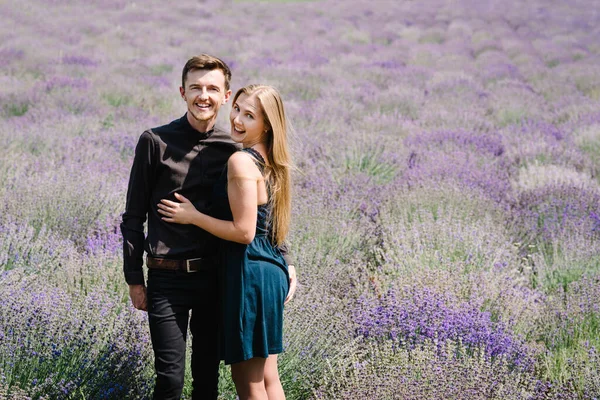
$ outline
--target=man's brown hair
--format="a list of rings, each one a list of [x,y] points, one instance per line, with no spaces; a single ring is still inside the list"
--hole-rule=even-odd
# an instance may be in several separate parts
[[[231,71],[225,62],[218,58],[207,54],[200,54],[189,59],[185,65],[182,72],[182,87],[185,88],[185,83],[188,72],[200,69],[211,70],[215,70],[217,69],[222,71],[225,78],[225,89],[227,92],[230,88]]]

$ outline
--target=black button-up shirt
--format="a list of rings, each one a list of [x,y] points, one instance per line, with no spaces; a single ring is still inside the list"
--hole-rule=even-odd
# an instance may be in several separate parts
[[[221,174],[230,155],[237,150],[237,146],[231,139],[228,133],[218,128],[204,133],[194,130],[185,116],[166,125],[143,132],[137,144],[127,192],[126,210],[122,217],[121,230],[124,242],[124,273],[127,284],[144,284],[143,269],[143,254],[145,250],[152,257],[176,259],[183,259],[212,256],[217,247],[216,238],[196,226],[163,222],[157,206],[161,199],[176,200],[173,193],[178,192],[189,199],[200,212],[207,212],[211,205],[212,192],[213,186]],[[144,224],[148,218],[148,227],[147,238],[144,234]]]

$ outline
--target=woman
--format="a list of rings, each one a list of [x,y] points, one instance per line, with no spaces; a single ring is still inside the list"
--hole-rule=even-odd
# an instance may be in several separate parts
[[[179,194],[174,195],[181,203],[162,199],[159,210],[165,221],[183,224],[193,224],[224,240],[222,245],[223,285],[223,335],[222,358],[231,366],[232,376],[240,399],[285,399],[277,368],[277,354],[282,351],[283,305],[289,289],[289,280],[287,266],[278,248],[284,241],[288,232],[291,212],[290,161],[286,135],[286,120],[282,101],[279,94],[273,87],[262,85],[250,85],[239,90],[234,97],[230,118],[232,139],[243,145],[243,149],[230,157],[222,181],[215,186],[215,211],[212,216],[198,212],[188,200]]]

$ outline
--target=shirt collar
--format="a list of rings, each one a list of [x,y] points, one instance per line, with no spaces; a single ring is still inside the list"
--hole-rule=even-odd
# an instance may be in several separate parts
[[[204,140],[208,138],[213,134],[214,130],[214,125],[213,128],[206,132],[201,132],[192,127],[188,120],[187,116],[187,112],[185,113],[181,119],[181,121],[187,132],[197,137],[199,141]]]

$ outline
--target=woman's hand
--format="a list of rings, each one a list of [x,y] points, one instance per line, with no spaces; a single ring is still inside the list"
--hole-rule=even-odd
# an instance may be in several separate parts
[[[180,203],[168,200],[162,199],[158,206],[158,212],[163,215],[162,220],[180,224],[189,224],[193,223],[194,216],[199,213],[191,202],[191,201],[186,198],[182,195],[175,193],[176,199],[180,201]]]
[[[284,305],[288,303],[293,297],[296,291],[297,285],[297,279],[296,270],[294,266],[289,264],[288,268],[289,278],[289,282],[290,284],[288,293],[284,301]]]

